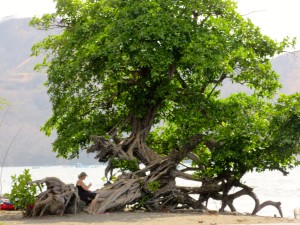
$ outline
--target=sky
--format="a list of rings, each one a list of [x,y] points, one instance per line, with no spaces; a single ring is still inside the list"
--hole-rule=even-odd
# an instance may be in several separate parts
[[[295,50],[300,50],[300,25],[298,25],[300,20],[299,5],[300,7],[300,0],[236,0],[238,4],[238,10],[242,15],[251,19],[253,23],[260,27],[263,34],[267,35],[278,41],[282,40],[285,36],[293,37],[297,37],[299,40]],[[52,0],[0,0],[0,19],[12,17],[31,17],[35,15],[41,15],[44,13],[55,12],[55,5]]]

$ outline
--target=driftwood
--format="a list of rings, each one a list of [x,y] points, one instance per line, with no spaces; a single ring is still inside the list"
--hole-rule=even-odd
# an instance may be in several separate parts
[[[72,184],[64,184],[62,181],[55,177],[47,177],[43,179],[30,182],[29,184],[35,184],[39,185],[46,184],[46,190],[39,194],[36,199],[34,206],[31,212],[31,216],[38,216],[40,217],[44,215],[62,215],[66,213],[76,214],[78,212],[83,209],[84,203],[80,201],[76,187]]]

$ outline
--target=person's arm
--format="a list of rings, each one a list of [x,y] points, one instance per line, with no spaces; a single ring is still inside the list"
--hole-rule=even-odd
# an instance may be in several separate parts
[[[89,188],[93,185],[90,183],[89,185],[85,185],[85,183],[84,182],[80,180],[80,181],[77,182],[77,185],[81,186],[84,190],[89,191]]]

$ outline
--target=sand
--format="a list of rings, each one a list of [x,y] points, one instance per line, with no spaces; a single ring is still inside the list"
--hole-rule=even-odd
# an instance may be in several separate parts
[[[253,216],[231,215],[210,214],[190,213],[151,213],[139,212],[131,213],[127,212],[123,213],[108,213],[96,215],[92,215],[82,212],[75,215],[53,216],[45,216],[41,218],[23,218],[20,212],[16,212],[0,211],[0,225],[22,225],[38,224],[47,225],[77,225],[81,224],[102,225],[127,225],[131,224],[138,225],[186,225],[210,225],[233,224],[275,224],[300,224],[300,220],[291,219],[289,218],[271,217]]]

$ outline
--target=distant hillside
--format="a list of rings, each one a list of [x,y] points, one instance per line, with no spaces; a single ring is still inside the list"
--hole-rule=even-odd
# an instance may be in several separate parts
[[[69,161],[55,158],[55,154],[51,150],[51,143],[54,139],[53,137],[49,138],[39,131],[40,126],[51,116],[51,107],[46,90],[43,84],[46,79],[46,75],[37,73],[33,71],[33,67],[37,63],[38,59],[30,57],[31,50],[31,46],[44,37],[50,34],[43,31],[36,30],[28,26],[30,19],[13,19],[4,21],[0,23],[0,96],[5,98],[11,103],[0,130],[0,163],[1,163],[10,144],[15,135],[20,132],[11,146],[4,164],[6,166],[45,165],[70,164],[74,164],[78,162],[85,164],[97,163],[91,155],[82,154],[79,160]],[[280,79],[283,85],[282,92],[290,94],[300,90],[300,53],[284,54],[272,60],[274,69],[281,75]],[[232,88],[223,89],[223,95],[225,96],[232,92]],[[0,121],[4,118],[5,110],[0,110]],[[243,87],[234,87],[238,90],[243,90]]]
[[[281,92],[287,94],[291,94],[296,92],[300,92],[300,51],[293,53],[286,53],[279,56],[272,60],[272,64],[273,68],[280,76],[280,81],[283,87],[280,91]]]
[[[38,61],[35,57],[30,57],[32,45],[50,34],[33,28],[28,26],[30,19],[13,19],[4,21],[0,23],[0,96],[8,100],[11,104],[7,112],[4,110],[0,110],[0,121],[4,118],[3,124],[0,128],[0,163],[2,164],[3,159],[7,150],[9,150],[4,165],[9,166],[43,165],[72,164],[79,162],[83,164],[97,164],[92,155],[82,154],[79,160],[74,160],[70,161],[61,159],[56,159],[54,154],[51,150],[51,144],[54,139],[53,137],[49,138],[39,131],[41,125],[51,116],[51,107],[46,90],[43,84],[46,79],[46,75],[37,73],[33,70],[34,66]],[[9,149],[11,141],[18,132],[19,133]]]

